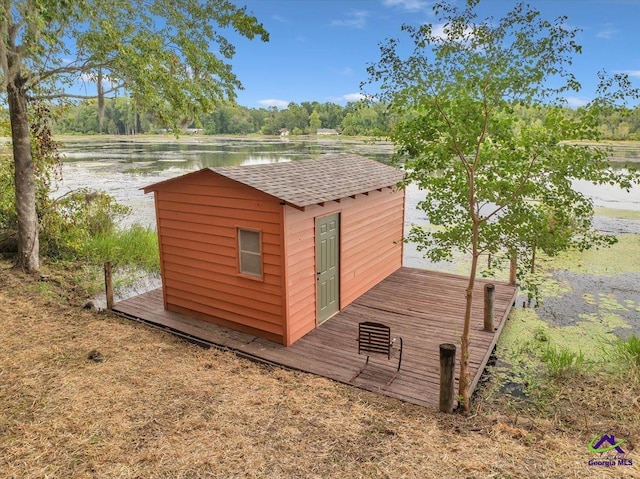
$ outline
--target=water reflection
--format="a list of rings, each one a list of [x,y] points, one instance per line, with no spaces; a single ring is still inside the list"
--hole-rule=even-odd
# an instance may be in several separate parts
[[[392,152],[392,146],[389,142],[367,143],[359,141],[321,140],[282,141],[278,139],[248,139],[204,137],[188,137],[177,140],[164,138],[140,140],[115,140],[99,141],[92,139],[76,140],[72,139],[64,141],[63,149],[66,163],[86,160],[111,161],[134,164],[138,167],[142,167],[141,163],[147,162],[145,171],[151,172],[167,168],[166,163],[177,163],[194,169],[215,166],[240,165],[248,158],[260,158],[265,161],[283,159],[315,158],[325,154],[341,152],[359,153],[383,162],[388,161]]]

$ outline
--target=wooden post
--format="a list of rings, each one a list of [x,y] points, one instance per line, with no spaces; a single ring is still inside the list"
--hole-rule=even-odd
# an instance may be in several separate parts
[[[509,285],[515,286],[516,284],[517,261],[517,254],[514,250],[511,254],[510,266],[509,277]]]
[[[108,310],[112,309],[114,302],[113,286],[112,281],[111,266],[110,262],[105,262],[104,265],[105,289],[106,295],[106,306]]]
[[[484,288],[484,331],[490,332],[494,332],[494,300],[495,284],[486,284]]]
[[[439,345],[440,355],[440,385],[439,408],[440,412],[452,413],[454,405],[454,376],[455,364],[456,346],[453,344],[444,343]]]

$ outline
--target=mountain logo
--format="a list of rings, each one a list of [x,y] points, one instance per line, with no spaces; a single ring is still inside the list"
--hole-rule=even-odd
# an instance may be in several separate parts
[[[591,440],[588,447],[590,452],[597,453],[603,453],[608,452],[614,450],[619,454],[624,455],[625,452],[620,446],[627,441],[624,439],[616,442],[615,438],[613,434],[605,434],[596,436]]]

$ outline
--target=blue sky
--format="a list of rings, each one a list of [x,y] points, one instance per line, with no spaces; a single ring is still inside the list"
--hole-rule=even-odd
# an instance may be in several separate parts
[[[285,106],[290,102],[314,101],[344,104],[359,99],[361,81],[366,80],[366,65],[379,59],[379,43],[392,37],[407,41],[400,30],[402,24],[438,23],[431,10],[432,2],[423,0],[237,0],[237,4],[245,5],[264,25],[270,34],[270,42],[266,43],[230,36],[236,47],[236,55],[232,61],[234,71],[246,88],[238,93],[238,104],[249,107]],[[577,42],[583,46],[583,53],[575,58],[574,73],[583,86],[582,91],[567,98],[570,104],[576,106],[586,103],[594,94],[598,71],[605,68],[609,73],[628,72],[638,87],[640,80],[640,0],[530,0],[531,4],[547,19],[552,20],[561,15],[568,16],[567,25],[582,29]],[[517,3],[511,0],[481,0],[479,10],[481,17],[493,16],[498,18]]]

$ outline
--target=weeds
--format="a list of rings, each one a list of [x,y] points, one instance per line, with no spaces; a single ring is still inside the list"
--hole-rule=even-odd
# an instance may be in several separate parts
[[[115,231],[90,237],[86,242],[81,253],[91,262],[100,265],[106,261],[110,261],[114,266],[135,266],[150,272],[159,272],[159,260],[157,238],[156,232],[151,229],[135,225],[126,230]]]
[[[545,326],[538,326],[534,331],[534,339],[540,342],[548,342],[550,339],[550,334],[548,328]]]
[[[612,342],[611,344],[613,352],[613,356],[616,360],[618,366],[622,369],[631,369],[637,372],[640,372],[640,338],[635,334],[625,339],[619,338]]]
[[[581,351],[577,353],[571,352],[565,349],[560,349],[550,346],[543,351],[541,359],[546,366],[549,376],[556,378],[563,378],[574,374],[580,371],[584,366],[585,362],[584,355]]]

